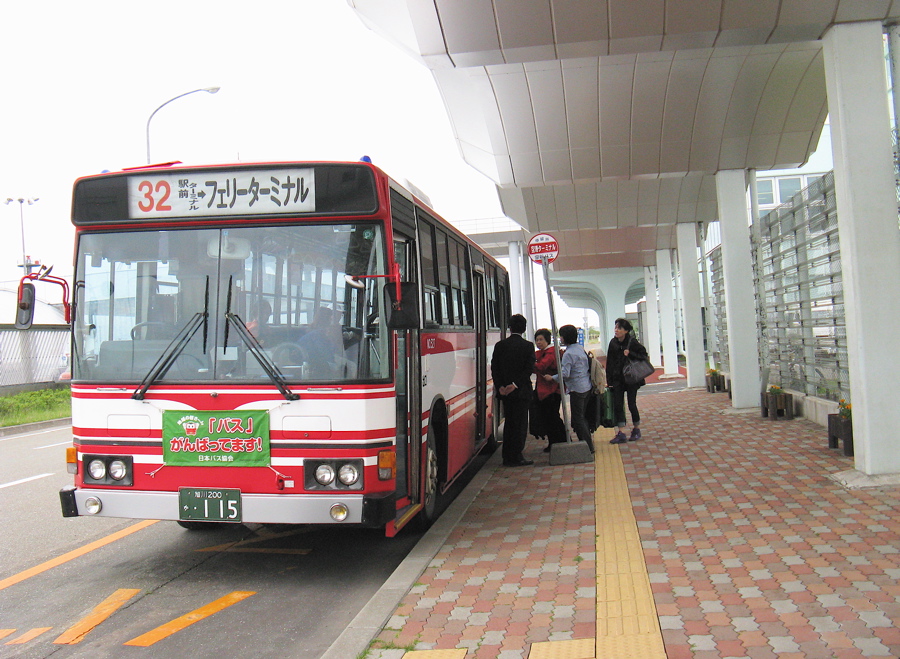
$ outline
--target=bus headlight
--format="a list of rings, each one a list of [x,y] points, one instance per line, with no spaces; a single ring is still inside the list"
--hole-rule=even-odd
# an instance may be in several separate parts
[[[104,480],[106,476],[106,466],[105,462],[99,459],[90,460],[88,467],[88,472],[91,478],[96,481]]]
[[[127,466],[123,460],[115,459],[109,463],[108,471],[110,478],[117,481],[121,481],[127,475],[128,471]]]
[[[359,478],[359,471],[354,464],[349,463],[341,466],[338,473],[338,477],[341,483],[347,486],[351,486],[357,482]]]
[[[358,491],[363,489],[364,475],[364,463],[362,459],[310,459],[304,461],[304,488],[309,491],[336,490],[349,490]]]
[[[83,473],[84,485],[134,486],[133,456],[111,455],[83,455],[83,462],[84,466]]]
[[[102,505],[101,501],[97,498],[92,496],[85,499],[84,506],[86,512],[91,515],[95,515],[99,513],[102,509]]]
[[[334,481],[335,475],[334,468],[329,464],[320,464],[315,471],[315,478],[318,483],[324,486],[330,485]]]

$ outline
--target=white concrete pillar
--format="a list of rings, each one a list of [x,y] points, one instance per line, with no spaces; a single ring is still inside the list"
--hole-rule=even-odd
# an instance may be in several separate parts
[[[605,330],[607,332],[606,339],[606,344],[610,341],[614,334],[614,324],[616,319],[621,318],[625,318],[626,313],[624,301],[626,291],[614,288],[608,289],[603,290],[606,306],[606,310],[608,321]]]
[[[746,187],[745,172],[741,170],[717,171],[716,180],[719,219],[722,237],[722,255],[729,363],[733,408],[746,408],[760,405],[760,379],[757,337],[756,303],[752,269],[750,232],[747,213]]]
[[[651,363],[655,366],[661,365],[661,354],[660,329],[656,277],[656,267],[647,265],[644,269],[644,276],[646,300],[646,335],[643,339]]]
[[[717,348],[716,315],[710,292],[709,258],[706,252],[705,239],[700,241],[702,246],[701,271],[703,303],[705,311],[705,329],[707,365],[710,369],[716,368],[715,355]]]
[[[676,250],[670,250],[670,261],[672,266],[674,302],[676,330],[676,343],[679,356],[684,353],[684,332],[683,309],[680,282],[681,278]]]
[[[522,295],[522,265],[521,243],[514,241],[508,242],[508,250],[510,266],[509,270],[510,286],[510,293],[511,309],[513,314],[522,314],[523,310]]]
[[[681,281],[687,385],[691,387],[705,387],[705,367],[700,289],[696,227],[693,223],[677,223],[676,230]]]
[[[837,25],[824,34],[823,48],[835,170],[835,181],[844,295],[856,469],[870,475],[900,472],[900,451],[896,450],[900,425],[900,407],[897,403],[896,375],[900,366],[900,313],[896,283],[900,273],[900,243],[890,130],[881,23],[870,22]]]
[[[523,271],[522,277],[523,289],[522,293],[523,301],[523,314],[527,320],[527,324],[528,330],[526,334],[532,333],[536,329],[535,320],[533,286],[533,263],[531,259],[527,254],[527,249],[522,249]]]
[[[894,121],[893,128],[900,135],[900,26],[895,24],[890,26],[888,31],[889,35],[889,50],[891,69],[891,89],[892,93]]]
[[[665,375],[671,375],[678,374],[678,354],[676,336],[674,296],[672,273],[671,253],[669,249],[656,250],[656,256],[659,297],[659,309],[663,354],[662,359]]]

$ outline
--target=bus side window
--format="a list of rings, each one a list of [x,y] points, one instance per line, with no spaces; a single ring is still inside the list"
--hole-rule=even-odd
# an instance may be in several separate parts
[[[440,323],[439,294],[437,286],[436,261],[434,253],[433,226],[419,217],[419,245],[421,265],[424,312],[424,323],[426,327],[431,328],[437,327]]]

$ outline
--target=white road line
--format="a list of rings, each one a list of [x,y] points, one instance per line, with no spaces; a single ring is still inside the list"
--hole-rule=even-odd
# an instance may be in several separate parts
[[[65,445],[72,445],[72,441],[70,440],[53,444],[36,447],[33,448],[33,450],[37,450]]]
[[[63,426],[59,427],[45,430],[35,431],[0,437],[0,442],[43,434],[46,434],[57,431],[65,427]]]
[[[0,489],[36,480],[42,478],[55,475],[52,473],[45,473],[39,475],[26,478],[6,483],[0,484]]]

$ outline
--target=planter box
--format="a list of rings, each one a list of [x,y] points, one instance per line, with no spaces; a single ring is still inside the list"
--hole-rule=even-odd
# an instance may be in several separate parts
[[[852,420],[843,417],[838,414],[828,414],[828,442],[829,448],[838,448],[840,442],[843,448],[843,456],[854,456],[853,440]]]
[[[713,375],[708,374],[706,377],[706,387],[708,392],[712,393],[726,391],[726,383],[725,376],[721,374]]]
[[[766,392],[761,395],[761,409],[762,417],[774,420],[782,419],[789,420],[793,419],[793,395],[788,393],[774,394]]]

